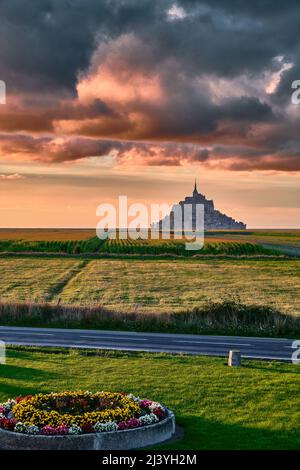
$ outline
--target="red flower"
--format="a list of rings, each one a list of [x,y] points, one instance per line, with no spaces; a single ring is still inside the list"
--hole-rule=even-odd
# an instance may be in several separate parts
[[[126,422],[121,422],[119,423],[118,424],[118,430],[124,430],[128,428],[128,426]]]
[[[163,409],[159,407],[157,407],[153,410],[153,414],[154,414],[160,419],[164,418],[165,417],[165,413]]]
[[[17,420],[13,418],[11,419],[5,418],[1,418],[0,421],[0,427],[6,430],[8,430],[13,431],[16,423],[17,423]]]
[[[82,431],[85,433],[92,433],[94,432],[93,425],[89,422],[87,422],[82,425]]]
[[[15,399],[16,403],[18,403],[23,400],[24,400],[24,397],[20,395],[21,396],[16,397]]]

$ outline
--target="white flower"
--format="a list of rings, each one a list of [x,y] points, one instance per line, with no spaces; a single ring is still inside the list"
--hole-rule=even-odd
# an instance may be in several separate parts
[[[102,423],[98,422],[94,424],[94,429],[96,433],[104,432],[108,432],[117,431],[117,424],[113,421],[108,421],[110,422]]]
[[[151,412],[152,411],[156,408],[160,408],[159,409],[163,410],[163,408],[161,404],[157,402],[152,402],[150,406],[149,404],[149,408]]]
[[[39,428],[37,426],[33,425],[28,425],[26,431],[24,431],[28,434],[39,434]]]
[[[26,432],[26,428],[27,428],[26,424],[25,424],[21,422],[17,422],[14,428],[14,430],[15,432],[24,433]]]
[[[144,415],[139,418],[143,426],[144,425],[150,425],[155,423],[159,421],[158,417],[154,414],[153,413],[145,415]]]
[[[82,432],[81,427],[75,424],[73,425],[69,428],[69,429],[68,433],[72,435],[76,435],[81,433]]]
[[[15,400],[9,399],[9,400],[1,405],[1,406],[5,408],[6,411],[9,411],[15,406],[16,402]]]
[[[128,398],[133,400],[135,402],[139,402],[141,401],[140,397],[137,397],[130,393],[130,394],[127,395]]]

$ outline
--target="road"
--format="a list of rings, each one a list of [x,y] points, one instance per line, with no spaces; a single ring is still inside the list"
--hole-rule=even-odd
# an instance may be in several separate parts
[[[240,337],[230,336],[215,336],[171,334],[126,332],[94,330],[63,329],[41,328],[7,327],[0,327],[0,339],[7,344],[14,345],[47,346],[102,349],[133,351],[180,353],[198,355],[227,356],[230,349],[239,349],[243,357],[284,361],[290,361],[293,350],[293,340],[285,339]]]

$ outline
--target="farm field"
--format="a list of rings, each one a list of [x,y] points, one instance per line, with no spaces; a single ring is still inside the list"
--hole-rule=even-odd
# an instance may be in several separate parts
[[[206,233],[204,246],[200,251],[186,250],[185,239],[176,239],[173,234],[171,239],[151,239],[150,234],[147,240],[140,239],[134,240],[130,239],[113,239],[101,240],[96,237],[92,230],[69,230],[65,229],[49,230],[27,229],[22,230],[2,229],[0,233],[0,252],[15,253],[35,253],[39,252],[46,253],[81,254],[108,255],[168,255],[188,257],[206,255],[253,256],[259,256],[263,255],[278,256],[283,255],[282,246],[265,245],[252,239],[243,232],[239,235],[233,235],[240,232],[230,232],[229,237],[227,232]]]
[[[226,366],[224,359],[195,356],[175,356],[164,354],[71,351],[67,350],[57,350],[54,355],[51,349],[16,348],[8,350],[7,364],[1,366],[0,389],[0,401],[16,396],[34,393],[82,389],[92,391],[103,390],[131,392],[139,396],[158,400],[174,410],[178,424],[184,428],[184,436],[179,441],[155,447],[162,449],[196,450],[201,449],[300,449],[299,411],[299,368],[291,364],[261,361],[243,361],[243,368],[233,369]]]
[[[212,301],[223,301],[235,296],[245,303],[271,306],[285,313],[299,316],[300,306],[300,260],[286,259],[191,259],[160,260],[112,259],[50,258],[13,256],[0,258],[0,301],[16,302],[21,301],[57,303],[59,298],[62,304],[91,305],[100,305],[116,311],[132,311],[133,309],[144,312],[182,312]]]
[[[245,242],[257,244],[267,247],[283,251],[285,253],[291,255],[300,256],[300,229],[295,229],[293,230],[252,230],[228,232],[224,231],[216,232],[207,232],[207,241],[214,240],[218,237],[219,241],[241,242]]]
[[[0,228],[0,240],[7,240],[14,241],[18,240],[29,241],[53,241],[80,240],[84,240],[93,237],[95,234],[95,229],[53,229],[34,229],[30,228],[26,229]]]
[[[186,251],[184,240],[180,239],[162,240],[115,240],[111,239],[104,241],[99,240],[95,235],[95,229],[0,229],[0,252],[33,252],[79,254],[87,253],[101,255],[169,255],[190,257],[196,255],[194,251]],[[209,231],[205,233],[205,246],[197,255],[223,255],[236,256],[271,255],[275,256],[284,255],[300,257],[300,230],[273,230],[219,231]]]

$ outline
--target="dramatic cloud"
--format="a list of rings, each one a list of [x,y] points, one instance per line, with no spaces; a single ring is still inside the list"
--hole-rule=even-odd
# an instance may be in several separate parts
[[[7,106],[0,106],[0,156],[55,162],[71,161],[93,156],[104,157],[109,155],[114,163],[120,165],[170,165],[201,164],[211,168],[225,168],[231,170],[257,170],[300,171],[299,138],[300,110],[291,104],[291,82],[300,78],[300,3],[292,0],[287,4],[274,0],[243,2],[231,0],[163,0],[42,0],[38,2],[23,0],[3,0],[0,4],[0,37],[2,48],[0,63],[0,78],[6,81],[8,93]]]

